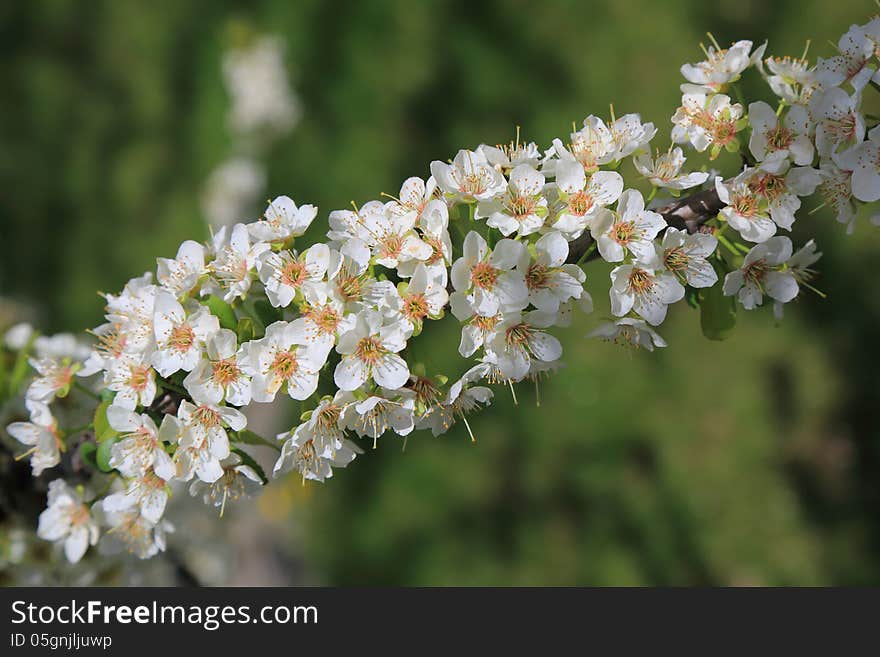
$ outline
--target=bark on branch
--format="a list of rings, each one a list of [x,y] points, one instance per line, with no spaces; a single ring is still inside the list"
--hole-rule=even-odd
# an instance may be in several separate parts
[[[696,232],[705,222],[716,216],[726,205],[719,199],[716,189],[713,187],[682,198],[677,199],[670,203],[654,210],[663,216],[668,225],[692,233]],[[579,262],[594,241],[589,232],[585,233],[570,243],[567,263],[572,264]],[[595,251],[587,256],[585,262],[599,257]]]

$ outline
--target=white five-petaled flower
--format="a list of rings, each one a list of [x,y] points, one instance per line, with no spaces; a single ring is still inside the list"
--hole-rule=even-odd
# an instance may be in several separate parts
[[[245,354],[242,363],[243,372],[252,377],[251,392],[254,401],[262,403],[274,401],[276,393],[284,387],[291,398],[299,400],[307,399],[317,390],[319,370],[326,360],[328,345],[316,343],[307,336],[306,319],[300,318],[291,322],[278,321],[268,326],[264,337],[244,345]]]
[[[178,444],[173,459],[177,465],[177,478],[187,481],[194,476],[210,484],[222,476],[223,470],[219,462],[230,455],[229,439],[225,427],[238,431],[244,429],[247,423],[246,416],[236,409],[197,399],[195,405],[185,400],[180,403],[177,416],[166,415],[159,430],[159,436],[165,442]]]
[[[194,397],[202,398],[214,403],[218,403],[225,399],[229,403],[236,406],[245,406],[251,401],[251,380],[244,370],[246,366],[245,351],[238,346],[236,334],[228,329],[221,329],[206,340],[205,356],[186,377],[183,382],[184,387]]]
[[[435,437],[447,432],[459,418],[463,421],[472,440],[475,440],[474,436],[466,417],[471,412],[490,404],[494,394],[492,390],[485,386],[476,386],[472,384],[486,378],[493,369],[493,365],[489,363],[479,363],[464,373],[460,379],[450,385],[448,392],[444,398],[430,408],[429,412],[420,418],[416,426],[417,429],[430,429]]]
[[[677,190],[688,189],[703,184],[709,177],[709,172],[694,172],[681,174],[681,170],[686,160],[681,147],[676,147],[663,154],[658,153],[654,159],[647,153],[638,156],[633,159],[633,163],[638,172],[656,187]]]
[[[706,51],[707,59],[694,64],[685,64],[681,67],[680,71],[690,84],[681,85],[683,92],[701,91],[708,93],[716,93],[724,89],[728,84],[737,80],[745,69],[754,61],[762,57],[764,50],[764,46],[759,47],[751,56],[752,42],[747,40],[740,40],[724,50],[710,45]]]
[[[784,168],[787,159],[800,166],[806,166],[812,163],[814,155],[814,147],[810,136],[811,124],[809,114],[803,106],[797,105],[790,108],[781,122],[774,110],[764,101],[750,103],[748,110],[748,116],[752,131],[749,143],[749,149],[757,161],[763,163],[765,169],[773,171],[771,161]]]
[[[590,228],[600,209],[617,201],[623,190],[623,177],[615,171],[597,171],[588,177],[583,167],[575,160],[561,160],[556,165],[556,184],[562,206],[557,213],[557,218],[552,227],[565,234],[567,238],[574,239],[580,236],[584,230]]]
[[[613,321],[605,322],[592,331],[588,336],[597,338],[636,349],[643,348],[649,351],[653,351],[655,347],[659,348],[666,347],[667,343],[651,326],[641,319],[630,317],[624,317]]]
[[[164,518],[157,523],[152,522],[141,514],[138,507],[128,507],[118,510],[107,509],[102,501],[102,506],[105,519],[110,528],[106,535],[112,546],[114,540],[142,559],[148,559],[165,550],[166,546],[166,534],[174,531],[174,527]]]
[[[421,219],[422,213],[430,202],[437,199],[437,184],[432,176],[426,181],[418,177],[410,177],[402,183],[399,193],[399,197],[388,205],[388,210],[394,214],[404,215],[413,213],[417,222]]]
[[[30,455],[33,475],[38,476],[45,470],[53,467],[60,462],[60,452],[62,448],[58,425],[47,404],[39,401],[26,400],[26,406],[30,414],[30,422],[16,422],[8,425],[6,429],[9,435],[30,448],[21,457]]]
[[[550,232],[538,239],[535,245],[535,257],[533,261],[527,252],[523,252],[517,268],[522,274],[527,286],[529,302],[537,309],[550,313],[558,313],[561,304],[571,299],[579,299],[586,293],[582,287],[586,277],[582,269],[577,265],[565,263],[569,253],[569,244],[559,232]]]
[[[868,132],[868,139],[840,154],[835,156],[834,160],[841,168],[852,172],[851,181],[852,195],[859,200],[866,202],[872,202],[880,200],[880,126],[876,126]]]
[[[438,161],[433,161],[430,166],[430,170],[440,189],[454,198],[468,202],[483,200],[504,193],[507,183],[502,173],[490,164],[482,150],[475,151],[459,150],[451,164]]]
[[[806,59],[786,57],[767,57],[764,61],[770,73],[766,73],[761,65],[761,61],[756,62],[762,75],[764,75],[773,93],[790,105],[805,105],[809,102],[812,95],[820,86],[815,73],[815,67],[811,67]]]
[[[205,270],[205,247],[201,244],[192,240],[186,240],[180,246],[174,259],[166,258],[157,258],[157,279],[161,286],[176,296],[181,295],[192,290]]]
[[[233,452],[219,463],[224,472],[221,477],[210,483],[205,482],[197,478],[192,481],[189,488],[190,495],[202,497],[203,502],[207,505],[219,506],[222,517],[227,502],[234,502],[242,498],[253,496],[261,489],[263,481],[258,473],[250,466],[242,462],[240,454]]]
[[[334,381],[339,388],[346,391],[352,391],[358,388],[371,378],[379,385],[390,390],[401,388],[409,378],[409,369],[406,362],[397,354],[407,345],[402,325],[398,322],[386,323],[382,314],[377,311],[366,311],[359,315],[355,324],[340,336],[335,350],[343,356],[334,373]]]
[[[152,470],[163,480],[169,480],[175,475],[175,468],[159,437],[158,429],[149,415],[136,413],[121,406],[112,405],[107,408],[106,415],[110,427],[120,434],[120,440],[112,445],[109,464],[125,476],[132,478],[143,476],[147,471]]]
[[[790,231],[795,220],[795,214],[801,206],[801,197],[810,196],[821,182],[822,177],[819,171],[809,166],[789,168],[789,163],[783,160],[781,168],[774,163],[769,170],[764,168],[769,158],[756,170],[751,171],[748,177],[748,186],[759,198],[765,200],[771,219],[780,227]]]
[[[779,302],[786,303],[797,297],[799,287],[795,277],[791,271],[781,271],[781,266],[792,257],[792,244],[789,238],[784,236],[777,236],[753,247],[745,257],[740,269],[728,273],[723,284],[723,293],[728,296],[736,294],[740,302],[747,311],[762,305],[764,293]]]
[[[104,511],[119,512],[136,507],[142,516],[153,523],[159,522],[164,513],[168,498],[168,482],[153,471],[149,470],[128,480],[125,489],[107,496],[103,501]]]
[[[123,353],[120,357],[112,362],[105,375],[105,385],[112,391],[116,392],[114,399],[114,404],[133,410],[138,405],[146,407],[150,406],[155,398],[157,387],[155,380],[155,372],[143,356]]]
[[[49,484],[47,508],[39,515],[37,534],[42,539],[55,542],[62,542],[65,555],[69,563],[77,563],[83,556],[89,545],[95,545],[99,537],[99,528],[88,507],[83,501],[82,495],[62,480],[58,478]]]
[[[624,316],[632,310],[653,326],[661,324],[667,315],[667,306],[682,299],[685,291],[683,286],[672,272],[656,268],[656,255],[655,262],[648,264],[637,263],[618,266],[611,273],[612,284],[610,290],[611,310],[616,317]]]
[[[764,242],[776,233],[776,224],[770,216],[769,206],[749,184],[753,175],[753,170],[746,170],[729,182],[723,181],[720,177],[716,177],[716,190],[720,200],[727,205],[720,212],[721,216],[738,232],[743,239],[753,242]]]
[[[555,161],[551,159],[544,163],[544,171],[549,174],[554,174],[560,162],[567,161],[575,161],[579,163],[587,174],[597,171],[600,165],[612,162],[617,149],[612,132],[601,118],[591,115],[583,121],[583,128],[571,134],[568,149],[559,138],[553,140],[552,152],[560,159]]]
[[[456,291],[451,295],[452,313],[462,321],[471,315],[467,312],[462,312],[461,308],[470,307],[477,315],[492,316],[500,311],[521,310],[528,304],[528,291],[522,274],[514,270],[520,260],[525,249],[524,244],[508,239],[501,239],[491,252],[483,236],[471,230],[465,238],[462,257],[454,262],[451,271],[451,280]]]
[[[400,303],[400,313],[404,322],[407,326],[407,334],[419,333],[425,318],[437,319],[441,318],[449,297],[447,290],[439,281],[434,279],[425,265],[420,264],[415,270],[408,283],[401,283],[399,287]]]
[[[861,92],[856,92],[851,96],[840,87],[834,87],[813,95],[809,108],[812,119],[816,122],[815,143],[820,156],[827,157],[856,145],[864,139],[866,127],[864,119],[859,109],[861,102]]]
[[[816,78],[826,88],[838,87],[848,81],[856,92],[860,91],[869,83],[875,71],[868,66],[875,54],[875,44],[868,36],[864,26],[857,26],[853,25],[840,39],[838,43],[839,54],[826,59],[819,58],[816,68]]]
[[[284,241],[302,235],[308,228],[317,214],[317,208],[312,205],[303,205],[298,207],[294,201],[286,196],[279,196],[270,202],[261,220],[248,224],[247,228],[251,238],[258,242],[265,242]]]
[[[818,190],[824,201],[835,211],[837,221],[847,225],[847,233],[851,234],[855,227],[856,209],[852,192],[852,172],[838,167],[832,160],[825,160],[820,163],[819,172],[821,179]]]
[[[542,330],[555,324],[555,314],[538,311],[532,311],[525,314],[514,312],[507,314],[497,327],[492,339],[486,347],[486,360],[494,365],[503,378],[514,382],[522,380],[529,374],[531,361],[555,362],[562,356],[562,347],[558,339]]]
[[[816,276],[816,271],[811,267],[822,257],[822,253],[817,251],[817,247],[815,240],[811,239],[806,243],[788,259],[786,264],[789,272],[793,275],[799,286],[804,285],[808,286],[810,281]],[[774,314],[777,319],[781,320],[784,313],[784,302],[774,300]]]
[[[639,114],[630,113],[613,120],[608,127],[611,134],[612,143],[614,150],[608,157],[610,162],[618,161],[635,153],[644,150],[656,134],[657,130],[652,122],[642,123]]]
[[[189,314],[175,297],[166,291],[161,291],[157,296],[155,305],[154,326],[156,345],[151,361],[157,372],[164,378],[180,370],[191,371],[198,363],[206,341],[219,330],[219,320],[206,307],[198,305],[196,309]]]
[[[487,218],[487,225],[500,231],[503,235],[508,236],[514,233],[525,236],[538,231],[543,225],[547,212],[547,200],[542,193],[546,178],[529,164],[520,164],[510,172],[509,184],[503,193],[488,199],[480,200],[475,211],[475,218]]]
[[[722,94],[715,94],[709,97],[704,93],[685,93],[682,99],[682,106],[678,108],[672,118],[673,123],[672,138],[675,143],[690,143],[697,151],[702,152],[712,145],[712,157],[717,156],[721,149],[734,143],[743,111],[742,107],[739,103],[731,104],[729,96]]]
[[[452,242],[448,231],[449,217],[448,207],[445,202],[437,199],[431,199],[420,212],[418,225],[422,241],[429,245],[432,251],[430,256],[423,261],[413,260],[406,260],[398,262],[398,275],[404,278],[412,276],[416,268],[423,265],[428,269],[431,276],[445,287],[448,281],[448,267],[452,259]]]
[[[60,359],[49,357],[29,359],[29,363],[37,374],[26,389],[26,398],[49,403],[55,396],[62,397],[66,396],[72,383],[74,375],[80,368],[80,364],[71,362],[69,358]]]
[[[620,196],[617,206],[617,212],[613,213],[609,210],[603,210],[594,221],[591,235],[596,241],[601,256],[608,262],[621,262],[624,258],[625,252],[632,254],[635,258],[644,259],[650,258],[654,251],[653,240],[666,225],[666,221],[657,213],[646,210],[642,194],[636,190],[625,190]]]
[[[717,274],[706,258],[714,252],[717,246],[717,239],[710,234],[698,233],[690,234],[686,231],[680,230],[670,226],[664,234],[661,246],[658,251],[658,256],[662,261],[665,268],[677,276],[681,282],[696,288],[712,287],[717,281]]]
[[[272,306],[285,308],[291,304],[299,291],[306,300],[314,301],[319,294],[318,289],[329,265],[330,257],[330,248],[325,244],[319,243],[310,247],[298,255],[287,250],[279,252],[267,251],[260,255],[259,276],[264,285],[267,296]]]
[[[346,406],[343,410],[339,421],[343,427],[354,431],[360,436],[373,438],[375,448],[377,438],[390,429],[401,436],[405,436],[413,431],[415,424],[414,412],[415,400],[412,394],[395,395],[395,391],[385,389],[361,401],[356,401]]]
[[[260,241],[252,241],[249,235],[247,226],[243,224],[236,224],[232,229],[228,244],[218,245],[216,258],[210,265],[210,269],[216,278],[223,295],[223,299],[228,303],[237,298],[244,298],[251,286],[252,280],[251,275],[257,264],[259,255],[271,247],[268,243]]]
[[[355,402],[354,396],[350,393],[339,390],[333,398],[325,397],[302,424],[287,432],[278,435],[277,439],[283,442],[280,455],[273,469],[273,476],[295,469],[306,479],[322,481],[332,475],[332,467],[344,467],[353,460],[360,449],[346,438],[341,425],[341,414],[347,406]]]

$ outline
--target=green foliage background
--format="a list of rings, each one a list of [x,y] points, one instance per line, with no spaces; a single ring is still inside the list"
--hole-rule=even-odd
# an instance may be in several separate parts
[[[43,0],[0,5],[0,72],[5,100],[0,106],[0,235],[6,248],[0,263],[0,293],[37,305],[42,328],[76,330],[98,324],[102,304],[96,290],[116,290],[187,238],[207,236],[198,201],[204,180],[228,149],[220,57],[233,23],[283,36],[293,83],[306,108],[303,122],[269,154],[269,196],[284,193],[327,211],[396,191],[405,176],[426,174],[429,160],[449,158],[458,147],[508,141],[519,124],[525,137],[545,144],[587,114],[637,111],[660,127],[660,148],[679,98],[679,65],[701,58],[698,44],[710,29],[722,44],[741,38],[770,42],[769,54],[801,54],[806,37],[820,54],[853,22],[862,22],[875,7],[858,0],[607,2],[352,1],[164,2]],[[589,275],[598,311],[562,333],[568,367],[536,393],[522,385],[517,408],[501,390],[494,407],[473,420],[476,445],[459,429],[440,439],[413,435],[404,454],[391,437],[293,508],[291,522],[305,522],[306,557],[321,582],[355,584],[880,584],[880,456],[876,421],[879,299],[874,278],[880,241],[877,229],[863,223],[851,238],[826,212],[800,218],[795,242],[817,233],[825,256],[819,285],[830,298],[804,297],[777,329],[768,311],[742,316],[733,338],[720,344],[701,338],[697,313],[679,303],[662,329],[671,347],[654,354],[629,354],[582,337],[607,310],[607,271],[599,264]],[[443,336],[445,353],[454,353],[455,335]]]

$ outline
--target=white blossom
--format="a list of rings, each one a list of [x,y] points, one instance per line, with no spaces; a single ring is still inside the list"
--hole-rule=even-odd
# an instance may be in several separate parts
[[[44,540],[62,543],[65,556],[70,563],[78,563],[90,545],[95,545],[99,537],[99,528],[81,494],[59,478],[49,484],[47,508],[40,514],[37,535]]]
[[[792,245],[789,237],[777,236],[753,247],[745,257],[740,268],[727,274],[723,286],[724,295],[735,295],[746,310],[751,310],[762,304],[764,293],[779,302],[786,303],[792,300],[798,293],[798,282],[790,271],[781,270],[781,266],[792,256]]]

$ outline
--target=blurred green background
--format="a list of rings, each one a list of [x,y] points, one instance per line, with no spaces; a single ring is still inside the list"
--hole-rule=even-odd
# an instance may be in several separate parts
[[[825,53],[852,22],[864,22],[875,5],[854,0],[608,2],[442,1],[80,2],[75,1],[4,2],[0,8],[0,72],[5,100],[0,105],[0,234],[7,248],[0,262],[0,295],[35,306],[41,329],[78,331],[99,324],[102,302],[96,290],[116,290],[187,238],[208,236],[198,202],[206,177],[230,149],[220,61],[233,24],[283,37],[291,82],[304,107],[303,120],[267,154],[269,197],[283,193],[327,211],[396,191],[404,177],[426,174],[429,161],[448,158],[460,147],[509,141],[517,124],[525,137],[546,145],[588,114],[638,112],[661,127],[654,146],[665,149],[671,113],[679,103],[680,64],[702,58],[698,45],[710,30],[720,42],[770,39],[768,53],[799,55],[810,37],[812,55]],[[880,457],[877,329],[880,304],[874,281],[880,234],[864,222],[851,237],[823,210],[796,224],[796,244],[815,234],[825,254],[818,286],[830,297],[803,296],[777,328],[769,312],[742,313],[734,338],[718,344],[700,336],[698,313],[679,303],[661,329],[669,349],[633,354],[583,337],[608,312],[606,267],[587,272],[598,310],[562,332],[568,367],[542,387],[540,408],[530,387],[521,385],[517,408],[502,389],[491,409],[474,417],[475,445],[460,427],[441,438],[416,433],[404,452],[391,436],[325,484],[302,488],[297,480],[269,487],[259,505],[282,538],[275,550],[302,558],[311,581],[333,584],[798,584],[880,584]],[[747,88],[767,94],[754,79]]]

